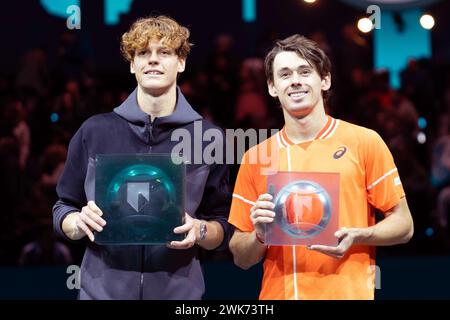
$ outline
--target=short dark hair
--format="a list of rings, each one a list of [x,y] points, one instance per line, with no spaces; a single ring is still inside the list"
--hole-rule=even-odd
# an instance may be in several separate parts
[[[296,34],[282,40],[277,40],[274,46],[266,56],[264,66],[265,64],[265,71],[268,82],[273,82],[274,78],[273,63],[276,56],[279,52],[290,51],[295,52],[313,66],[317,72],[318,72],[322,79],[331,73],[331,64],[330,60],[323,50],[318,45],[316,42],[298,34]],[[330,90],[326,91],[323,91],[322,95],[324,100],[326,101],[330,94]]]

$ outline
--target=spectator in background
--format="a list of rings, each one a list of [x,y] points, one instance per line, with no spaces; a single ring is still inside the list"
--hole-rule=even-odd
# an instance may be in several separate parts
[[[263,128],[272,127],[268,118],[268,108],[266,98],[266,88],[264,70],[264,64],[262,59],[254,58],[249,58],[242,62],[239,74],[240,78],[240,85],[235,110],[235,122],[238,128]]]
[[[214,106],[211,110],[215,121],[217,123],[222,127],[225,127],[232,122],[233,118],[237,86],[237,60],[234,54],[233,49],[234,40],[232,36],[228,34],[220,34],[215,41],[215,45],[211,54],[208,59],[207,66],[207,71],[209,78],[209,95],[210,101],[209,105]]]
[[[22,248],[18,261],[18,265],[22,267],[29,266],[66,266],[73,263],[72,255],[68,247],[64,244],[56,239],[51,222],[42,223],[33,230],[36,239],[28,243]]]
[[[60,35],[59,43],[56,54],[56,66],[54,71],[55,87],[59,90],[61,85],[64,85],[66,79],[80,79],[83,73],[83,54],[78,36],[78,34],[70,30],[66,30]]]
[[[64,86],[64,90],[56,99],[51,111],[59,116],[56,125],[67,130],[74,132],[79,126],[93,111],[89,110],[81,94],[79,81],[74,79],[69,79]]]
[[[431,127],[435,127],[437,123],[437,111],[436,100],[434,94],[434,86],[433,81],[427,60],[424,59],[420,60],[410,60],[406,69],[401,72],[401,90],[412,102],[415,106],[420,116],[425,117]]]
[[[27,120],[27,113],[21,101],[17,99],[9,99],[5,105],[2,114],[0,136],[7,136],[14,137],[19,149],[19,164],[20,170],[24,171],[29,157],[31,142],[30,129]]]
[[[201,114],[204,118],[213,122],[214,119],[210,105],[210,103],[215,103],[209,99],[209,80],[208,75],[204,70],[199,70],[192,73],[188,76],[184,75],[183,79],[180,83],[180,88],[183,93],[189,101],[191,101],[193,106],[195,106],[195,110]]]
[[[19,220],[17,218],[17,207],[20,203],[22,199],[20,177],[21,173],[19,163],[19,158],[20,150],[18,146],[17,141],[14,136],[0,136],[0,170],[2,177],[0,185],[0,200],[2,204],[2,212],[0,215],[0,225],[4,228],[0,234],[0,264],[13,264],[15,259],[15,242],[17,239],[17,229]]]
[[[432,157],[432,182],[438,193],[436,213],[436,224],[440,233],[445,233],[449,232],[450,200],[450,130],[449,132],[450,124],[450,118],[448,114],[440,118],[439,137],[433,146]]]
[[[334,61],[334,56],[333,52],[326,35],[324,32],[320,31],[314,31],[310,36],[311,40],[315,41],[320,48],[325,52],[330,59],[330,61]]]
[[[359,68],[363,70],[369,70],[371,67],[371,52],[369,42],[365,38],[360,35],[354,25],[348,24],[342,28],[342,39],[338,52],[338,61],[335,67],[340,69],[338,71],[342,80],[348,80],[348,72],[356,68]]]
[[[67,149],[64,145],[58,144],[51,144],[44,150],[43,154],[39,157],[36,172],[37,179],[27,181],[27,187],[25,200],[17,204],[15,217],[20,223],[16,229],[16,234],[21,240],[25,240],[29,239],[30,235],[33,236],[33,230],[35,230],[37,222],[47,221],[49,213],[52,209],[53,205],[57,199],[56,189],[57,182],[62,172],[66,157]]]
[[[24,55],[21,59],[20,66],[15,81],[15,88],[21,97],[27,96],[40,97],[38,98],[46,97],[48,93],[49,80],[49,74],[45,52],[39,48],[35,48]]]

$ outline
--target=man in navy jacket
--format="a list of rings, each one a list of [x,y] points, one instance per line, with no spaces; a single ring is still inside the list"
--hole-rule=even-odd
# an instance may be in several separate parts
[[[54,226],[57,233],[68,240],[77,241],[88,238],[88,243],[81,267],[81,280],[80,299],[201,299],[204,292],[204,282],[199,259],[199,249],[222,250],[227,247],[231,231],[227,221],[230,199],[228,191],[228,170],[224,161],[192,163],[187,165],[186,205],[185,224],[174,229],[174,233],[187,234],[185,240],[172,242],[166,246],[99,246],[94,241],[94,231],[101,232],[106,225],[101,209],[94,202],[95,187],[94,161],[96,154],[139,153],[171,153],[178,142],[171,139],[175,130],[184,130],[197,140],[208,129],[219,130],[193,110],[177,86],[177,75],[184,71],[186,58],[190,50],[189,30],[167,16],[138,19],[122,37],[121,48],[122,54],[130,63],[130,70],[136,77],[137,87],[122,104],[112,112],[96,115],[86,120],[71,140],[64,170],[57,187],[59,199],[53,209]],[[223,146],[225,142],[223,137],[213,142]],[[201,141],[201,153],[207,146]],[[191,150],[198,153],[198,148]]]

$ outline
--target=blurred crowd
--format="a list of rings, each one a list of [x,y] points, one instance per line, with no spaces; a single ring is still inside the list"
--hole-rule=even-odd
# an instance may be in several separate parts
[[[131,74],[114,75],[114,79],[95,70],[95,62],[84,58],[78,49],[76,33],[65,32],[61,37],[55,60],[49,61],[47,52],[39,48],[33,48],[21,57],[14,76],[0,75],[0,171],[2,176],[0,195],[3,206],[0,222],[3,228],[0,234],[0,265],[13,265],[28,266],[78,263],[83,249],[55,237],[52,227],[52,207],[57,198],[55,187],[63,168],[70,139],[85,119],[94,114],[111,111],[123,101],[132,90],[133,79]],[[384,254],[444,254],[450,247],[450,102],[450,63],[431,59],[411,60],[401,74],[401,87],[395,90],[390,86],[389,73],[385,70],[373,70],[371,42],[355,32],[354,27],[343,28],[341,46],[333,47],[321,31],[310,35],[330,56],[334,67],[332,78],[332,94],[327,104],[327,111],[332,116],[374,129],[382,136],[393,153],[415,222],[415,235],[410,244],[385,249]],[[270,45],[270,39],[263,43],[259,54],[253,57],[244,57],[235,49],[233,37],[227,33],[217,36],[204,63],[196,65],[190,64],[179,80],[180,88],[197,111],[223,128],[281,128],[283,122],[282,113],[277,102],[268,95],[263,63],[266,46]],[[238,166],[231,166],[230,186],[232,190]]]

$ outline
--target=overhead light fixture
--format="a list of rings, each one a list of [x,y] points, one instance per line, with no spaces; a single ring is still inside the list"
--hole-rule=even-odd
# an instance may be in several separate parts
[[[373,22],[368,18],[362,18],[358,20],[357,26],[358,28],[361,32],[366,33],[370,32],[373,28]]]
[[[433,28],[434,24],[435,26],[435,22],[434,17],[428,14],[423,14],[420,19],[420,23],[423,28],[428,30]]]

